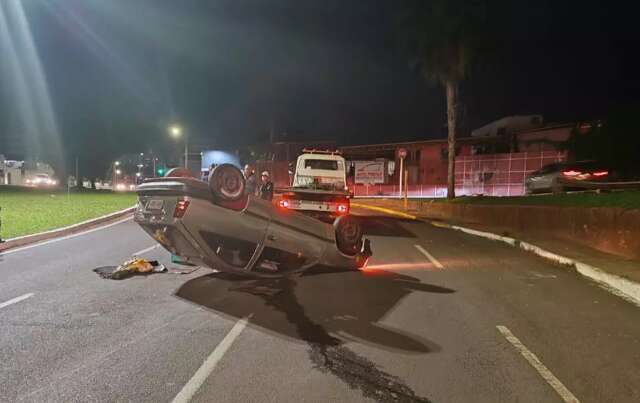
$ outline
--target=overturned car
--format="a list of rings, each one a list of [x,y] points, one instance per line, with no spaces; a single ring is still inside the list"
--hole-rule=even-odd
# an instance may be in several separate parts
[[[177,168],[168,172],[166,177],[150,179],[137,187],[138,203],[134,218],[139,225],[167,250],[187,261],[225,272],[258,277],[276,277],[291,273],[303,271],[315,265],[321,265],[355,269],[364,267],[371,254],[369,240],[363,238],[362,231],[354,216],[340,216],[332,225],[291,210],[284,210],[267,201],[245,194],[245,180],[239,169],[227,163],[216,167],[209,176],[208,183],[191,177],[185,169]]]

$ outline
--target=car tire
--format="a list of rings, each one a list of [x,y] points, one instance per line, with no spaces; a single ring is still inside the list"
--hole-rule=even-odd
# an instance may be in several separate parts
[[[216,166],[210,174],[208,180],[209,188],[214,198],[219,201],[231,202],[241,200],[245,195],[245,178],[241,171],[236,167],[230,164],[223,164]]]
[[[560,194],[564,192],[566,190],[565,189],[564,185],[557,180],[554,180],[554,181],[551,187],[551,192],[554,194]]]
[[[338,248],[342,253],[353,256],[360,252],[362,247],[362,243],[363,231],[356,218],[349,215],[337,217],[334,223],[334,227],[336,236],[336,240]]]

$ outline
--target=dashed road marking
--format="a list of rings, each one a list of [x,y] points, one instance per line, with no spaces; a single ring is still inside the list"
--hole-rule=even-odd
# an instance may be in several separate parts
[[[11,305],[16,303],[27,299],[33,296],[35,294],[33,293],[28,293],[12,299],[2,303],[0,303],[0,309]]]
[[[415,244],[417,245],[414,245],[416,249],[429,259],[429,260],[436,268],[440,269],[444,269],[444,266],[433,256],[425,249],[420,245]]]
[[[579,403],[579,401],[552,372],[540,361],[536,355],[529,350],[521,342],[507,327],[498,325],[496,327],[503,335],[515,348],[537,371],[541,376],[559,395],[565,402]]]
[[[149,252],[155,249],[160,245],[157,244],[141,250],[132,254],[132,256],[139,256]]]
[[[200,367],[193,376],[171,402],[176,403],[188,403],[193,397],[215,368],[224,355],[231,346],[234,341],[240,334],[247,325],[249,318],[243,318],[237,322],[225,337],[218,345]]]

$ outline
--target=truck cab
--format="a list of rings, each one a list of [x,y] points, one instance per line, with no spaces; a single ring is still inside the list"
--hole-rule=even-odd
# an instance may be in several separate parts
[[[297,158],[292,186],[283,192],[282,198],[279,202],[280,207],[293,210],[322,219],[332,220],[339,216],[348,214],[350,207],[348,189],[346,183],[346,164],[344,159],[338,151],[322,151],[305,149],[301,155]]]

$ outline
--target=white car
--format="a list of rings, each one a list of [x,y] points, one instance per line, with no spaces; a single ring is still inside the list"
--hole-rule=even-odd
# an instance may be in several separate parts
[[[170,171],[165,178],[151,179],[136,187],[139,198],[134,220],[158,242],[173,254],[180,256],[183,260],[225,272],[262,277],[275,277],[320,265],[354,269],[364,267],[371,254],[369,241],[363,238],[362,230],[354,218],[350,216],[342,216],[332,225],[290,210],[284,210],[262,199],[246,195],[244,178],[240,170],[230,164],[223,164],[213,170],[207,183],[191,177],[181,167]]]
[[[50,187],[57,186],[58,182],[47,174],[43,173],[41,174],[37,174],[30,178],[26,179],[26,183],[28,186],[39,187]]]

